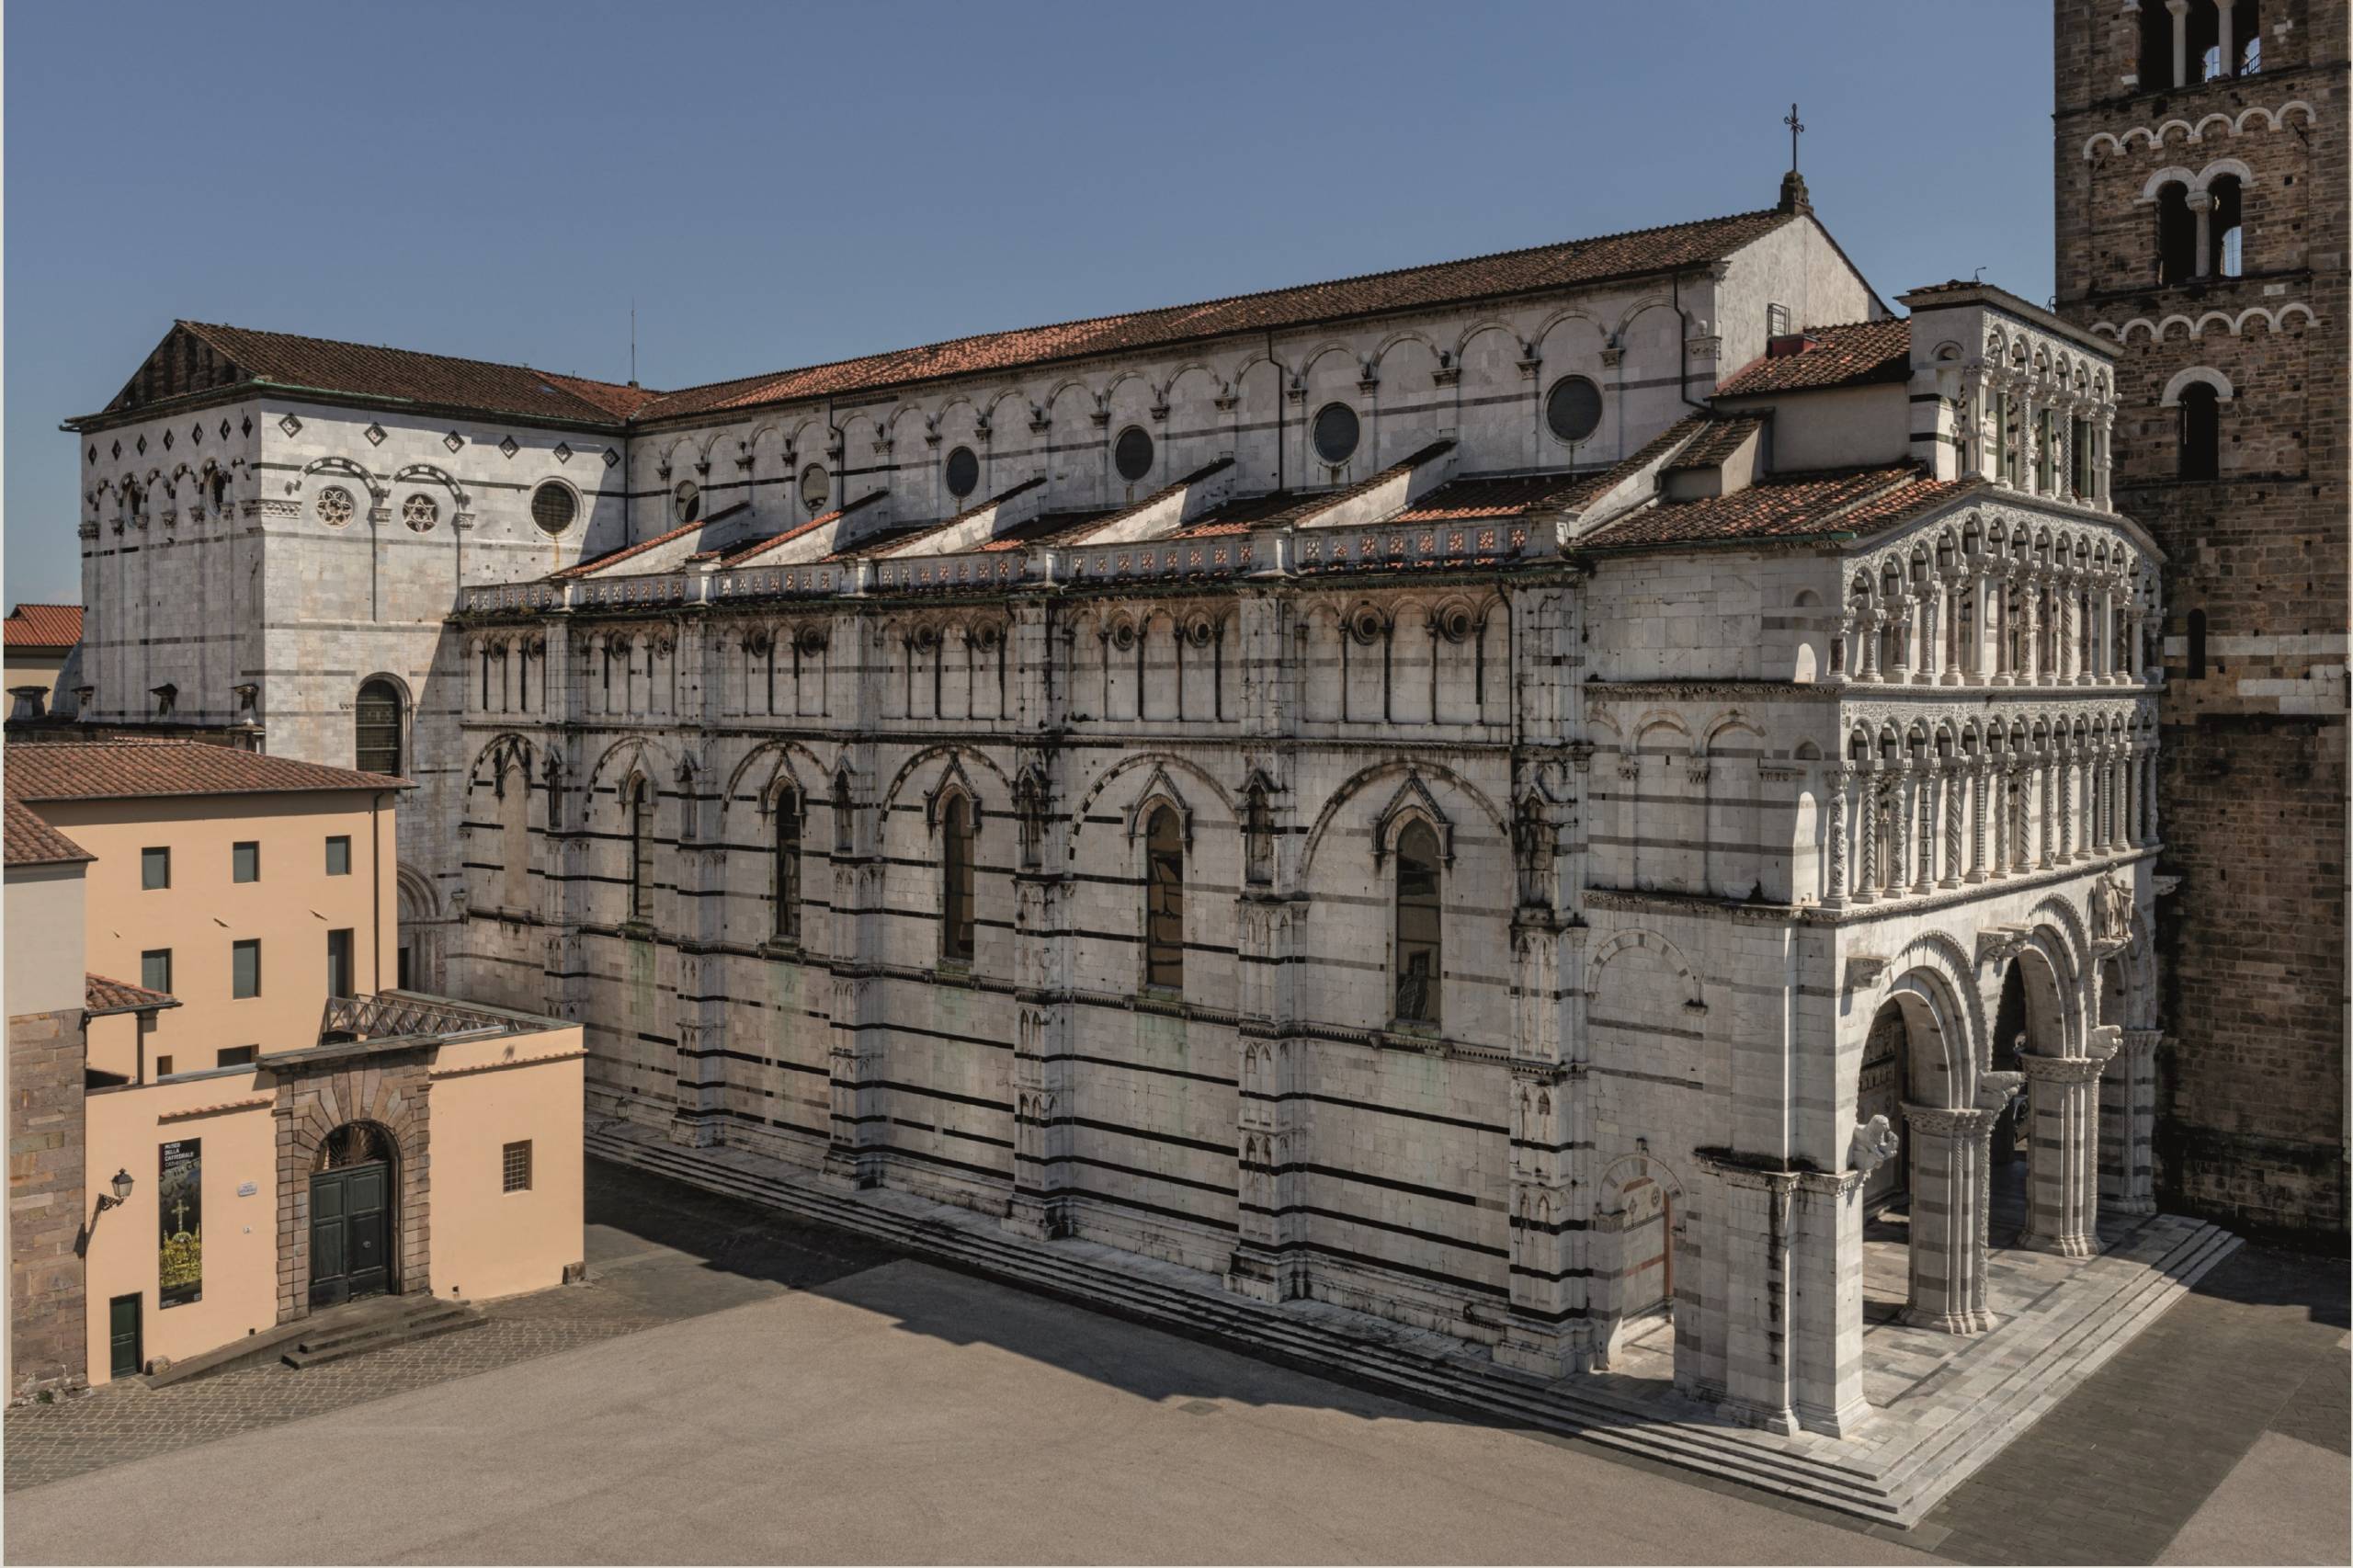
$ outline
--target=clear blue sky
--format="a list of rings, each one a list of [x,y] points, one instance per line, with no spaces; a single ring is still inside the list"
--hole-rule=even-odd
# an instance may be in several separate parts
[[[2038,301],[2051,291],[2050,9],[2039,0],[1622,0],[1519,6],[1449,4],[757,5],[114,3],[20,0],[6,9],[6,588],[9,599],[78,599],[76,464],[58,420],[103,406],[176,316],[381,343],[624,380],[630,300],[637,298],[642,381],[670,388],[984,330],[1167,303],[1771,205],[1788,155],[1780,117],[1802,101],[1804,167],[1819,214],[1883,294],[1973,271]]]

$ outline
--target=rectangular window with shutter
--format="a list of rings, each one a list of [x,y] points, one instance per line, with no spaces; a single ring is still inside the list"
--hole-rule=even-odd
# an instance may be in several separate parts
[[[258,881],[258,843],[254,841],[242,841],[233,844],[233,881],[237,883],[249,883]]]
[[[351,838],[347,835],[332,835],[325,839],[325,874],[329,876],[346,876],[351,873]]]
[[[170,994],[172,987],[172,949],[147,949],[142,953],[142,986],[151,991]]]
[[[233,997],[240,999],[256,997],[261,994],[261,942],[257,939],[244,939],[233,943]]]
[[[170,851],[168,847],[147,847],[141,850],[142,889],[147,891],[167,889],[171,886],[170,867]]]
[[[503,1191],[509,1193],[529,1190],[532,1184],[532,1143],[528,1140],[506,1143],[503,1150],[502,1171]]]

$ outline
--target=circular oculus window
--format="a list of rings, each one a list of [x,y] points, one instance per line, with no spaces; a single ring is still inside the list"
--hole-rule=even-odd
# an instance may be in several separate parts
[[[945,466],[945,483],[950,494],[960,500],[971,495],[978,486],[980,471],[977,457],[970,448],[960,446],[949,454]]]
[[[1576,443],[1588,439],[1597,428],[1602,415],[1602,396],[1597,384],[1583,377],[1570,376],[1556,382],[1548,396],[1546,405],[1546,422],[1552,435],[1564,442]]]
[[[1358,444],[1360,429],[1358,415],[1349,405],[1336,402],[1325,405],[1316,415],[1313,427],[1313,443],[1319,457],[1326,463],[1336,465],[1343,463],[1353,454]]]
[[[541,530],[552,536],[561,534],[575,520],[578,509],[577,498],[568,486],[553,481],[541,483],[532,494],[530,510],[533,521]]]
[[[403,520],[412,531],[426,532],[435,526],[438,513],[438,504],[429,496],[418,492],[408,496],[403,506]]]
[[[328,486],[320,492],[315,504],[316,513],[321,521],[332,527],[341,528],[348,524],[354,516],[354,504],[350,492],[340,486]]]
[[[1116,471],[1123,480],[1133,483],[1145,477],[1152,470],[1154,454],[1154,442],[1149,434],[1140,427],[1131,426],[1123,430],[1116,439],[1113,455]]]
[[[824,510],[831,494],[829,475],[822,464],[812,463],[801,471],[799,483],[801,498],[809,511],[817,515]]]
[[[680,525],[696,522],[700,517],[701,498],[699,485],[693,480],[683,480],[674,489],[674,519]]]

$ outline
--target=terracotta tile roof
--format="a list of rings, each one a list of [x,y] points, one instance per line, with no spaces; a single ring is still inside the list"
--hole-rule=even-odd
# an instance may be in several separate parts
[[[927,522],[887,526],[820,559],[828,562],[839,562],[882,556],[935,526]]]
[[[1233,467],[1233,460],[1230,457],[1220,457],[1173,481],[1138,501],[1108,510],[1095,517],[1090,528],[1064,529],[1053,542],[1060,544],[1083,544],[1094,531],[1112,525],[1147,508],[1160,505],[1179,491],[1202,483]]]
[[[1962,486],[1952,483],[1926,481],[1918,465],[1907,464],[1773,477],[1726,495],[1683,503],[1654,506],[1608,524],[1577,542],[1580,549],[1601,551],[1666,544],[1789,538],[1859,531],[1863,525],[1881,526],[1946,497]]]
[[[179,1001],[171,994],[93,973],[85,973],[85,1011],[94,1016],[179,1006]]]
[[[187,741],[141,740],[90,743],[63,742],[13,745],[6,750],[6,793],[10,801],[64,801],[349,790],[390,790],[408,787],[405,779]]]
[[[1718,397],[1903,381],[1909,376],[1910,319],[1894,319],[1805,329],[1806,346],[1802,353],[1763,357],[1737,371],[1715,389]]]
[[[550,580],[559,580],[585,575],[628,560],[661,546],[703,530],[749,507],[750,502],[738,502],[707,517],[700,517],[663,533],[550,574]]]
[[[20,604],[12,608],[5,619],[5,645],[11,649],[55,648],[69,649],[81,639],[84,612],[81,605]]]
[[[1001,551],[1025,548],[1033,545],[1058,546],[1074,543],[1116,515],[1114,509],[1096,509],[1074,512],[1043,513],[1010,527],[976,548],[983,551]]]
[[[757,375],[665,394],[636,410],[636,418],[651,419],[737,409],[1100,354],[1154,348],[1188,341],[1591,283],[1718,260],[1794,219],[1789,212],[1764,210],[1158,309],[970,336],[837,362]]]
[[[1403,523],[1470,521],[1522,517],[1533,511],[1571,506],[1597,487],[1607,474],[1553,474],[1456,479],[1427,495],[1392,520]]]
[[[881,501],[888,494],[887,491],[877,490],[857,500],[771,536],[749,542],[724,558],[724,565],[733,567],[752,560],[768,550],[841,519],[850,514]]]
[[[1734,455],[1741,446],[1764,426],[1767,421],[1761,415],[1716,421],[1698,434],[1688,448],[1677,453],[1661,468],[1662,473],[1719,467]]]
[[[9,867],[94,861],[94,857],[12,796],[5,803],[5,861]],[[16,765],[8,765],[12,778]],[[10,747],[12,753],[27,748]]]
[[[612,383],[540,371],[526,367],[184,320],[175,324],[234,364],[244,378],[276,387],[330,392],[546,418],[578,424],[615,424],[637,410],[656,394]]]
[[[1042,474],[1023,481],[1004,491],[977,502],[960,512],[938,523],[926,526],[917,533],[908,536],[881,553],[895,553],[918,547],[926,539],[963,523],[983,510],[998,506],[1048,483]],[[985,548],[986,541],[973,548]]]
[[[1309,509],[1319,507],[1330,499],[1329,493],[1302,494],[1287,490],[1232,499],[1209,509],[1170,537],[1190,539],[1245,533],[1254,528],[1277,526]]]

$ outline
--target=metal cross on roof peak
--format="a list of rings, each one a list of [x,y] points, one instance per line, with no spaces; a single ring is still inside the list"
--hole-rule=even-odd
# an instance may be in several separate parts
[[[1789,115],[1781,122],[1790,128],[1791,140],[1791,173],[1796,173],[1799,167],[1798,139],[1806,128],[1799,118],[1797,103],[1793,102]]]

